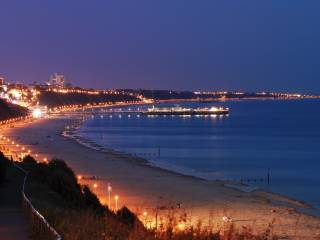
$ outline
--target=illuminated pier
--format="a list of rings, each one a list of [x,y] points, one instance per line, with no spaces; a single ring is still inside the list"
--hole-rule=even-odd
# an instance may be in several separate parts
[[[125,114],[130,114],[151,115],[224,115],[229,114],[229,108],[218,107],[204,108],[184,108],[180,107],[164,108],[157,108],[153,106],[152,108],[148,108],[147,110],[124,110],[120,109],[114,110],[109,110],[105,111],[105,113],[114,114],[114,113]]]

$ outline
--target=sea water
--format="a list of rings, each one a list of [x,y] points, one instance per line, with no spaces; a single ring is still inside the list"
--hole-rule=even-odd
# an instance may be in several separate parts
[[[184,103],[179,105],[185,107],[201,107],[222,106],[230,108],[230,113],[226,116],[190,116],[186,117],[178,116],[145,116],[134,114],[107,114],[103,112],[98,112],[79,129],[78,134],[100,145],[145,158],[152,164],[165,168],[191,175],[213,180],[217,179],[232,180],[256,186],[307,202],[319,208],[320,204],[320,100],[245,100],[241,101],[232,101],[208,103]],[[176,104],[162,104],[162,106],[173,106]]]

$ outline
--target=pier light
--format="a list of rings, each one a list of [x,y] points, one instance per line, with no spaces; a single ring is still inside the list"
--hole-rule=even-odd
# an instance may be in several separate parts
[[[43,158],[44,163],[45,162],[48,162],[47,158]]]
[[[77,176],[78,180],[81,180],[83,178],[81,177],[83,176],[79,175]]]
[[[96,183],[92,186],[96,189],[98,186],[98,184]]]

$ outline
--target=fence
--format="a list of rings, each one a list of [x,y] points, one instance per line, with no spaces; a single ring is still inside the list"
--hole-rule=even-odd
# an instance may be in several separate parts
[[[28,174],[25,170],[18,166],[19,165],[14,164],[14,166],[18,168],[23,172],[25,173],[22,189],[22,204],[23,210],[28,222],[30,225],[32,234],[33,234],[40,237],[41,235],[41,239],[52,240],[62,240],[62,238],[57,232],[47,221],[35,208],[31,202],[28,198],[25,193],[25,185],[27,178]]]

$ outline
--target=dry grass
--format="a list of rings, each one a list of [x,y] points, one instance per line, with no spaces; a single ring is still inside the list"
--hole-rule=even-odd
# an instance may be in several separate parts
[[[197,226],[190,226],[181,228],[181,220],[180,216],[168,215],[167,224],[159,224],[158,229],[147,229],[142,226],[138,220],[132,222],[128,222],[117,214],[99,216],[93,210],[75,211],[65,211],[48,209],[42,212],[63,236],[64,240],[276,240],[278,238],[272,234],[273,223],[271,223],[264,233],[257,235],[253,234],[251,229],[244,227],[241,229],[236,229],[232,223],[226,223],[223,229],[217,232],[213,231],[211,228],[203,227],[200,221],[198,222]]]

